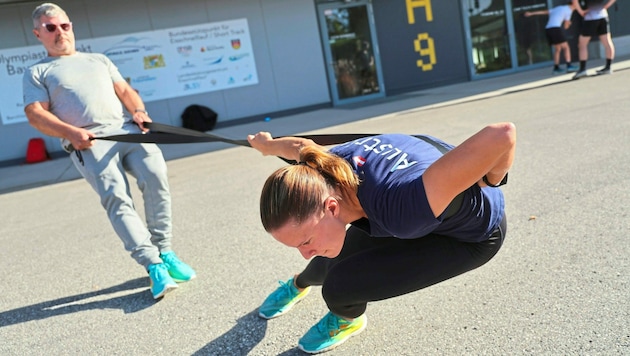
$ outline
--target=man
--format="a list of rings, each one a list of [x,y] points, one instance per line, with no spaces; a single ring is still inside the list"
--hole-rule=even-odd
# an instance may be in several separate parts
[[[25,73],[23,83],[25,112],[30,124],[44,134],[60,138],[63,147],[71,156],[74,165],[97,193],[115,231],[133,258],[146,269],[150,278],[152,295],[156,300],[177,287],[176,283],[193,279],[197,275],[192,268],[179,260],[171,248],[172,227],[171,218],[171,201],[167,176],[167,167],[160,149],[154,144],[119,143],[92,139],[114,133],[135,133],[148,130],[142,124],[151,120],[139,95],[125,80],[111,61],[102,54],[76,52],[72,23],[64,10],[52,3],[45,3],[35,8],[32,14],[34,34],[47,50],[48,57],[35,64]],[[142,193],[145,207],[146,225],[135,209],[129,190],[126,172],[135,177]],[[130,115],[124,113],[123,106]]]
[[[576,6],[569,0],[566,4],[556,6],[551,9],[530,12],[528,11],[523,14],[527,17],[538,15],[548,15],[549,17],[545,29],[548,42],[553,48],[554,68],[551,74],[562,74],[572,72],[576,72],[578,68],[571,63],[571,56],[570,49],[564,31],[570,27],[571,23],[571,18]],[[564,56],[566,64],[566,70],[560,69],[560,62],[561,52],[564,52]]]
[[[611,37],[608,15],[607,9],[611,7],[617,0],[585,0],[586,6],[584,10],[578,0],[572,0],[575,7],[583,18],[578,44],[580,68],[572,79],[578,79],[587,75],[586,68],[586,62],[588,58],[588,44],[593,36],[597,36],[605,49],[606,63],[605,67],[595,72],[597,75],[606,74],[612,74],[611,64],[614,58],[615,50]]]

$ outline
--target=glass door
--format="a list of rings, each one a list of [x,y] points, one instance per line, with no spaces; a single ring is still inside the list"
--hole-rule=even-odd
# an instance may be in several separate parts
[[[534,11],[549,10],[547,0],[511,0],[512,16],[514,23],[514,31],[516,40],[517,66],[526,66],[542,62],[547,62],[552,60],[551,48],[546,39],[545,27],[549,16],[536,16],[524,17],[526,11]]]
[[[332,94],[333,105],[345,104],[384,96],[385,92],[382,82],[382,75],[375,34],[373,17],[371,5],[368,1],[355,1],[351,3],[341,1],[323,3],[318,5],[320,29],[324,43],[324,51],[326,58],[330,89]]]
[[[468,45],[471,55],[471,72],[473,77],[484,77],[508,71],[514,71],[521,67],[534,65],[552,60],[551,51],[546,39],[545,26],[549,16],[537,16],[525,17],[524,12],[548,9],[550,0],[461,0],[463,6]]]
[[[472,52],[473,75],[477,75],[512,68],[512,59],[510,38],[508,30],[508,23],[506,13],[506,8],[504,0],[465,0],[467,6],[466,11],[468,15],[468,20],[470,35],[470,45]]]

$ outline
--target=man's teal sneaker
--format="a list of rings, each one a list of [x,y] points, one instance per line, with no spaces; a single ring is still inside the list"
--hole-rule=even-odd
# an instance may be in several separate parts
[[[315,354],[331,350],[344,342],[351,337],[356,335],[363,331],[367,325],[367,318],[364,314],[352,321],[348,321],[329,312],[300,339],[298,345],[299,349],[307,353]]]
[[[567,73],[567,71],[563,69],[557,68],[558,69],[553,69],[552,72],[553,75],[559,75]]]
[[[300,291],[294,286],[294,276],[286,282],[279,281],[280,287],[270,294],[259,308],[259,316],[266,319],[271,319],[279,316],[287,312],[297,303],[301,300],[309,293],[311,288],[310,286]]]
[[[191,267],[180,260],[173,251],[162,253],[160,256],[167,268],[168,273],[175,282],[185,282],[193,279],[196,277],[196,273]]]
[[[178,288],[178,287],[174,280],[170,276],[166,266],[163,262],[158,264],[152,264],[148,267],[148,271],[151,283],[150,284],[150,289],[152,293],[154,299],[158,299],[162,297],[167,293],[172,290]]]

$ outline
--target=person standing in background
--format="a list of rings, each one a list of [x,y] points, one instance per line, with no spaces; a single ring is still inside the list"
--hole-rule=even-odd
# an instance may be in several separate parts
[[[575,6],[572,1],[568,1],[567,4],[554,7],[550,10],[545,10],[525,12],[523,16],[528,17],[538,15],[548,15],[549,18],[545,28],[547,38],[549,45],[553,47],[554,65],[552,74],[563,74],[577,71],[577,66],[572,65],[571,54],[570,49],[564,31],[571,26],[571,19]],[[564,53],[564,57],[566,64],[566,70],[560,69],[560,60],[562,51]]]
[[[582,77],[587,76],[586,63],[588,59],[588,44],[592,37],[598,36],[599,39],[605,50],[606,62],[604,68],[596,71],[596,75],[608,74],[612,74],[612,70],[611,65],[615,55],[615,49],[611,38],[609,20],[607,11],[617,0],[585,0],[586,7],[582,8],[579,0],[572,0],[576,10],[583,18],[578,44],[580,67],[578,71],[572,79],[578,79]]]

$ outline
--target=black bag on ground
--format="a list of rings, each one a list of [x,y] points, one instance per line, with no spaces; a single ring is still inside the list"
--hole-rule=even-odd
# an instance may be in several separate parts
[[[211,130],[215,127],[217,120],[218,114],[211,109],[205,106],[194,104],[187,107],[182,114],[181,117],[183,121],[183,127],[194,130],[203,132]]]

